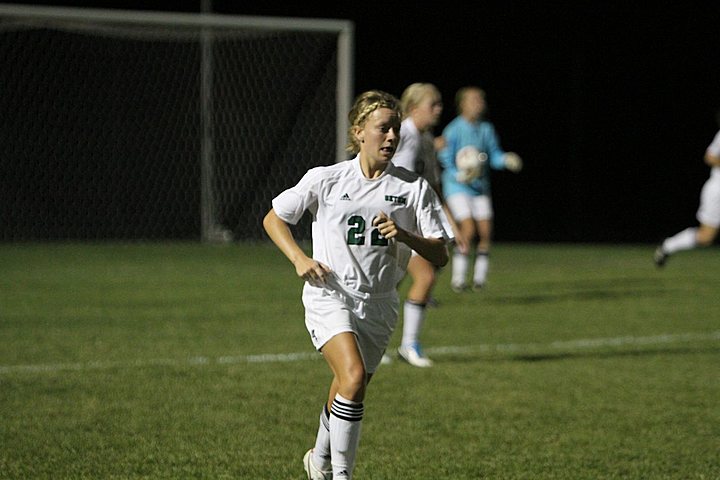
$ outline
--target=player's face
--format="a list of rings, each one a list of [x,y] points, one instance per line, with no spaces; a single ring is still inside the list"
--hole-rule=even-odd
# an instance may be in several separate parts
[[[439,122],[443,108],[443,104],[439,95],[433,94],[427,94],[417,106],[415,123],[419,130],[423,130],[428,129],[434,126]]]
[[[478,119],[485,110],[486,106],[484,95],[479,90],[469,90],[465,95],[462,102],[462,110],[464,116],[474,119]]]
[[[399,141],[400,129],[400,119],[394,110],[386,108],[379,108],[370,114],[363,128],[358,132],[358,136],[361,142],[361,153],[372,164],[385,164],[389,163],[396,150]]]

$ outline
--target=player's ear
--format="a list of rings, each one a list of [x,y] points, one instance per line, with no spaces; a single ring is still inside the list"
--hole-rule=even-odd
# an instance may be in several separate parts
[[[353,134],[358,142],[363,143],[364,143],[364,129],[363,129],[358,126],[354,126],[353,129]]]

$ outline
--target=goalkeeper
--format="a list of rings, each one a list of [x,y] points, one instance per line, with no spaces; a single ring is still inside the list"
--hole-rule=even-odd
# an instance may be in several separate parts
[[[489,253],[491,242],[493,213],[490,184],[489,167],[498,170],[506,169],[516,173],[522,169],[522,160],[516,153],[503,151],[493,124],[483,117],[486,111],[485,91],[475,86],[467,86],[458,90],[455,98],[458,114],[444,129],[442,135],[445,140],[445,147],[438,153],[442,168],[442,188],[448,208],[459,226],[461,235],[470,244],[466,252],[455,249],[452,258],[451,288],[460,293],[468,288],[468,271],[474,254],[474,267],[472,273],[472,286],[476,291],[485,285],[489,267]],[[475,147],[478,161],[471,166],[466,154],[469,149],[463,147]],[[460,164],[465,168],[458,168],[458,153],[463,150]]]

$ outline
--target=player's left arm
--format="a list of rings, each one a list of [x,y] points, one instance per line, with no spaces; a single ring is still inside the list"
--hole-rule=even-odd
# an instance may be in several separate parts
[[[452,229],[454,239],[454,243],[462,254],[467,254],[469,250],[469,243],[462,233],[460,228],[445,201],[443,201],[444,197],[441,183],[436,183],[431,185],[431,187],[438,197],[441,203],[442,208]]]
[[[443,211],[444,211],[453,232],[454,244],[458,249],[460,253],[464,254],[468,254],[470,248],[468,240],[464,236],[459,226],[455,220],[449,208],[444,201],[442,204]]]
[[[523,167],[523,162],[520,156],[514,152],[507,152],[501,147],[498,135],[492,123],[487,123],[487,133],[485,141],[487,146],[491,166],[496,169],[505,169],[517,174]]]
[[[450,261],[445,238],[437,238],[423,237],[400,227],[393,219],[384,212],[381,211],[373,221],[373,226],[377,228],[384,238],[389,239],[393,238],[397,241],[404,243],[434,265],[441,267],[446,265]]]

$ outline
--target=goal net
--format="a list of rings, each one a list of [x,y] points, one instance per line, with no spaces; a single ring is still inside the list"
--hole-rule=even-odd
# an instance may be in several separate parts
[[[346,112],[350,109],[353,27],[350,21],[20,6],[0,5],[0,241],[201,239],[207,241],[254,240],[263,238],[262,219],[275,195],[293,184],[312,166],[331,164],[344,159]],[[310,238],[309,222],[305,218],[296,231],[299,239]]]

